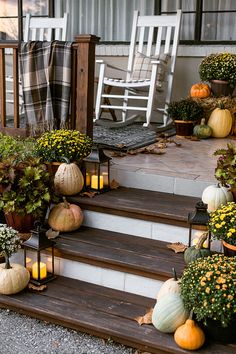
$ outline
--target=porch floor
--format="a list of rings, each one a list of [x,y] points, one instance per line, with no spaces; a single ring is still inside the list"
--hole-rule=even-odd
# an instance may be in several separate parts
[[[113,169],[125,170],[131,172],[159,175],[173,177],[177,176],[188,180],[208,182],[211,184],[216,182],[214,175],[214,170],[216,166],[217,157],[212,155],[215,150],[226,146],[228,142],[236,143],[235,137],[224,138],[222,139],[217,138],[203,139],[198,141],[194,141],[181,137],[173,137],[170,139],[172,139],[181,144],[179,148],[173,143],[168,143],[163,155],[146,154],[128,155],[121,157],[113,156],[112,163]],[[108,155],[113,155],[111,151],[107,151]]]

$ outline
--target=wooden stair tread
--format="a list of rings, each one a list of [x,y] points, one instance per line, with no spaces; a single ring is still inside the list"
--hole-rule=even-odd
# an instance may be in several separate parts
[[[177,274],[182,274],[184,267],[183,254],[176,254],[171,250],[167,248],[167,243],[162,241],[155,240],[98,229],[83,226],[74,232],[63,234],[56,240],[55,255],[61,258],[65,258],[77,261],[82,261],[86,263],[139,275],[155,279],[164,280],[172,277],[172,267],[175,267]]]
[[[0,295],[0,307],[8,308],[33,317],[104,338],[110,338],[117,342],[152,353],[171,353],[176,354],[189,352],[179,348],[175,343],[172,335],[161,333],[155,329],[152,325],[144,325],[140,326],[133,318],[144,315],[147,308],[153,307],[155,303],[153,300],[140,296],[123,292],[76,280],[63,277],[58,277],[54,281],[48,284],[48,288],[42,292],[31,292],[27,290],[15,295]],[[233,353],[236,349],[236,345],[225,345],[207,342],[203,348],[194,353],[199,354],[222,353],[227,354]]]
[[[199,200],[199,198],[165,193],[132,188],[120,187],[118,189],[109,191],[108,193],[104,193],[91,198],[78,196],[68,197],[68,201],[79,204],[82,209],[85,209],[129,217],[156,221],[173,224],[181,226],[186,226],[188,213],[194,210],[196,204]]]

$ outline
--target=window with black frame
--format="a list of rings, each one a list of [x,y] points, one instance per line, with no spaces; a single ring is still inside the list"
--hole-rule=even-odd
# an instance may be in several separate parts
[[[19,32],[20,34],[24,25],[24,18],[25,14],[29,12],[33,16],[50,16],[51,2],[50,0],[0,0],[0,40],[15,40],[19,39]]]
[[[59,17],[65,12],[70,13],[69,34],[71,40],[77,33],[90,33],[102,37],[100,42],[111,43],[129,42],[133,15],[133,11],[138,9],[142,15],[166,14],[175,12],[180,7],[183,11],[183,17],[180,38],[182,43],[190,43],[201,44],[205,42],[217,43],[222,42],[236,41],[236,23],[235,19],[236,11],[236,0],[134,0],[85,0],[54,0],[55,15]]]

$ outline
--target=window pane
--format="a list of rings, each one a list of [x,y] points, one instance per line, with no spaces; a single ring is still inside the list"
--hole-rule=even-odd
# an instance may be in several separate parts
[[[31,13],[31,15],[36,16],[44,15],[48,15],[48,11],[49,7],[48,2],[50,0],[24,0],[22,1],[23,7],[23,15],[25,15],[27,13]]]
[[[83,33],[88,33],[95,34],[101,38],[101,41],[129,41],[130,39],[131,29],[134,10],[139,10],[142,15],[154,15],[154,6],[155,0],[75,0],[77,1],[69,0],[55,0],[55,16],[58,17],[62,16],[65,11],[69,13],[69,22],[68,31],[70,40],[73,40],[74,36]]]
[[[182,21],[180,29],[180,40],[194,40],[194,33],[195,19],[196,15],[191,13],[186,13],[188,14],[183,13],[182,17]]]
[[[222,10],[225,11],[229,10],[236,11],[236,4],[235,0],[214,0],[208,1],[210,0],[204,0],[203,3],[203,10],[206,11],[218,11]]]
[[[202,29],[202,40],[215,40],[219,41],[224,40],[228,41],[231,40],[236,40],[236,26],[235,19],[236,13],[219,13],[211,14],[213,13],[209,14],[203,14]]]
[[[1,17],[10,16],[17,16],[17,0],[0,0],[0,15]]]
[[[196,7],[196,1],[188,0],[166,0],[161,2],[161,11],[164,12],[175,12],[176,10],[176,9],[180,8],[184,11],[195,11]]]
[[[5,18],[0,18],[0,40],[13,40],[17,39],[18,35],[18,19],[16,18],[9,18],[3,19]]]

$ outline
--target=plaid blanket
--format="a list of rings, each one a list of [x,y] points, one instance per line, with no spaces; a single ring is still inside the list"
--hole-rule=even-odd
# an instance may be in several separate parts
[[[71,77],[71,66],[72,42],[52,41],[53,42],[40,41],[30,41],[26,43],[22,43],[19,55],[21,72],[23,95],[25,112],[28,123],[31,129],[32,134],[39,134],[46,130],[56,129],[65,127],[65,124],[68,117],[70,99]]]

